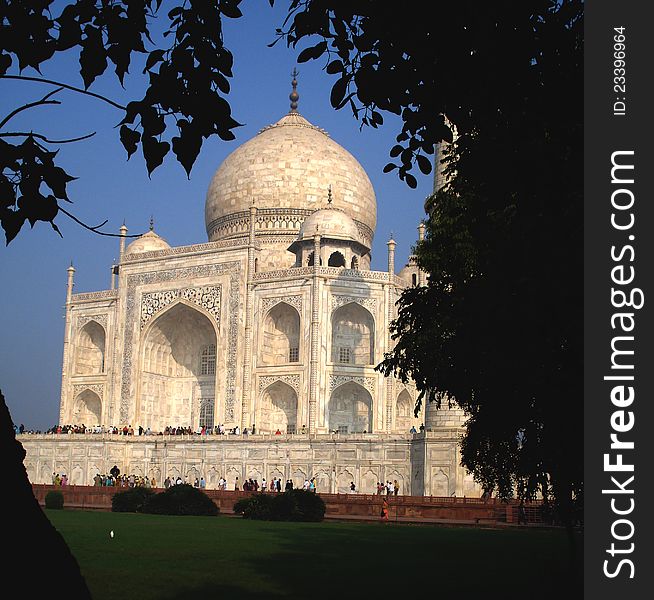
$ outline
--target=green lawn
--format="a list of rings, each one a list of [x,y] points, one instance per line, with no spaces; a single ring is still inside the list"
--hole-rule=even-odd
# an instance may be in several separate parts
[[[267,598],[381,598],[413,595],[432,598],[482,599],[507,598],[581,598],[580,575],[570,576],[567,539],[562,531],[455,528],[369,523],[328,523],[312,524],[259,522],[227,517],[178,517],[64,510],[45,512],[76,556],[94,599],[130,600],[204,598],[262,599]]]

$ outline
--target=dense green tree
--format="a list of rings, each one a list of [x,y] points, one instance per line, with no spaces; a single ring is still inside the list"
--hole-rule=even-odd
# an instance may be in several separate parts
[[[487,490],[496,489],[502,497],[531,498],[538,492],[555,501],[562,521],[571,524],[583,490],[582,443],[582,249],[583,1],[536,0],[492,3],[438,3],[435,10],[423,3],[395,4],[361,0],[338,4],[327,0],[293,0],[285,28],[277,33],[292,46],[312,38],[314,43],[300,53],[298,60],[324,59],[327,72],[337,76],[330,98],[335,109],[349,106],[363,124],[375,127],[383,124],[382,110],[402,115],[403,127],[389,155],[399,160],[386,166],[414,187],[413,165],[429,174],[435,143],[454,140],[444,158],[448,184],[427,200],[427,239],[417,247],[418,263],[430,274],[428,286],[404,292],[392,331],[397,344],[378,369],[417,381],[420,402],[454,398],[469,416],[462,448],[463,462]]]
[[[496,489],[503,498],[516,493],[527,499],[538,491],[556,502],[562,522],[571,524],[583,493],[582,336],[583,229],[582,218],[582,74],[583,36],[581,3],[524,2],[505,12],[497,5],[480,7],[478,14],[459,19],[450,14],[466,7],[450,7],[441,26],[476,31],[466,43],[464,32],[459,40],[435,32],[431,49],[444,69],[433,74],[431,110],[446,113],[459,134],[446,156],[450,183],[427,200],[427,236],[417,249],[418,262],[430,275],[427,287],[409,289],[402,297],[392,333],[397,344],[379,369],[416,380],[422,399],[440,401],[445,393],[465,409],[469,418],[462,448],[463,462],[487,489]],[[428,68],[415,67],[416,81],[422,80]],[[411,130],[407,145],[410,151],[418,130]],[[399,155],[404,166],[408,156],[406,147]],[[455,64],[463,68],[459,74],[451,72]],[[384,40],[393,39],[392,28]]]
[[[583,56],[583,1],[536,0],[492,3],[438,3],[435,11],[423,3],[395,4],[361,0],[338,4],[327,0],[293,0],[285,28],[277,33],[293,46],[309,38],[320,40],[300,53],[298,60],[325,59],[327,72],[337,77],[330,97],[335,108],[349,106],[364,125],[382,125],[382,110],[402,115],[403,127],[389,155],[399,160],[386,166],[413,187],[416,183],[410,169],[415,165],[425,174],[432,170],[428,156],[440,140],[450,142],[444,160],[447,184],[427,200],[426,240],[416,248],[418,264],[430,274],[428,285],[405,291],[399,303],[399,316],[391,328],[396,345],[378,369],[417,381],[419,403],[454,398],[469,416],[462,448],[462,461],[487,490],[495,489],[503,497],[531,498],[538,492],[555,502],[562,521],[571,525],[583,494],[582,348]]]

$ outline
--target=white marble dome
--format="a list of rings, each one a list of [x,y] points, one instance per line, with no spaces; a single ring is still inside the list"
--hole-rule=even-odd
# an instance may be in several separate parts
[[[352,241],[360,241],[360,236],[359,231],[354,221],[343,211],[330,206],[326,208],[317,210],[307,217],[301,226],[298,238],[300,240],[312,239],[315,234],[319,233],[323,238],[327,238]]]
[[[344,211],[354,222],[370,247],[376,224],[376,200],[372,185],[364,169],[350,153],[330,138],[325,131],[313,125],[298,113],[293,110],[276,123],[265,128],[229,155],[215,173],[208,190],[205,207],[205,218],[208,237],[212,241],[247,234],[246,224],[250,207],[254,204],[257,209],[259,234],[278,235],[285,232],[296,236],[303,220],[325,203],[331,185],[334,206]]]
[[[162,238],[152,230],[149,230],[148,232],[142,235],[129,244],[126,250],[126,254],[134,254],[160,250],[165,250],[170,248],[170,245]]]

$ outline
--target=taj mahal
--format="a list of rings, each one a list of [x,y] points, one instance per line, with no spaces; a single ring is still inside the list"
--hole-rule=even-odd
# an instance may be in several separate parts
[[[204,208],[208,242],[172,248],[154,228],[127,244],[127,227],[121,229],[119,258],[112,274],[111,290],[73,294],[75,269],[68,269],[59,423],[142,428],[151,434],[127,436],[106,433],[21,436],[28,475],[32,483],[50,483],[53,472],[66,473],[70,484],[93,485],[93,477],[117,464],[122,472],[151,477],[161,483],[165,477],[204,478],[211,489],[223,476],[232,490],[236,479],[292,479],[296,485],[315,476],[319,492],[347,492],[352,481],[361,493],[375,493],[377,481],[397,480],[402,494],[444,496],[480,496],[480,489],[460,465],[459,439],[465,417],[459,409],[426,407],[415,417],[416,387],[374,371],[392,345],[388,326],[397,314],[396,302],[405,287],[426,284],[426,276],[412,261],[398,270],[395,264],[395,240],[388,240],[388,270],[371,271],[371,249],[376,223],[377,204],[372,184],[359,162],[324,131],[300,115],[294,80],[290,112],[232,152],[219,167],[209,185]],[[211,435],[160,435],[169,425]],[[215,435],[218,424],[238,434]]]

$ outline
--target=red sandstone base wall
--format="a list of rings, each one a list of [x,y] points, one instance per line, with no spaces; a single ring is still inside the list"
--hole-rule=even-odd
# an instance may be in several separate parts
[[[379,517],[383,497],[389,499],[389,518],[409,518],[419,520],[436,519],[440,520],[517,523],[519,506],[516,502],[505,503],[495,499],[485,501],[478,498],[399,496],[384,496],[357,494],[320,494],[326,505],[326,516],[331,517],[345,516],[354,517]],[[111,510],[111,500],[114,494],[127,489],[119,487],[69,486],[58,486],[41,484],[32,484],[34,495],[43,507],[46,494],[53,489],[64,493],[64,507],[78,509]],[[240,499],[252,495],[252,492],[234,491],[204,490],[219,508],[222,513],[232,513],[235,502]],[[542,523],[541,503],[534,503],[525,507],[525,515],[528,523]]]

